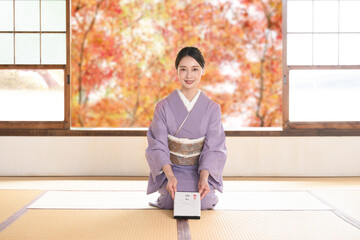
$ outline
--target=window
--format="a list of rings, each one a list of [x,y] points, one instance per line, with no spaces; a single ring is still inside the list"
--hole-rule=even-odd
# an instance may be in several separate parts
[[[137,0],[119,1],[39,0],[0,0],[0,129],[70,129],[70,117],[72,127],[108,128],[119,127],[134,134],[133,128],[147,127],[151,120],[155,104],[177,86],[173,64],[177,51],[183,46],[194,45],[203,50],[207,61],[206,74],[202,81],[202,88],[222,106],[224,124],[227,130],[238,130],[247,127],[278,127],[283,125],[284,134],[294,129],[346,129],[360,128],[360,115],[357,107],[360,75],[360,27],[360,0],[305,0],[230,1],[141,1]],[[70,53],[70,23],[72,33]]]
[[[289,121],[294,122],[313,122],[318,121],[322,122],[335,121],[358,121],[360,118],[360,110],[358,106],[360,102],[360,69],[340,69],[334,70],[330,69],[318,69],[314,70],[291,70],[289,74],[291,81],[289,88]]]
[[[360,19],[358,13],[360,9],[360,1],[342,0],[332,0],[328,1],[316,0],[286,0],[286,7],[287,20],[285,24],[286,37],[284,41],[286,45],[284,56],[284,110],[283,119],[285,128],[359,128],[360,110],[356,105],[359,101],[360,85],[360,28],[358,23]]]
[[[68,47],[67,14],[66,10],[69,3],[65,0],[1,0],[0,5],[0,49],[1,53],[0,58],[0,128],[33,128],[62,129],[69,128],[69,68],[67,51]]]
[[[238,129],[242,127],[281,127],[281,63],[282,49],[281,14],[281,0],[252,1],[240,3],[239,1],[210,1],[206,0],[190,1],[141,1],[137,0],[125,1],[110,0],[104,1],[82,1],[72,0],[72,56],[71,60],[72,92],[71,106],[72,112],[72,127],[86,128],[111,127],[131,128],[148,127],[151,121],[156,103],[179,86],[174,65],[177,52],[184,46],[195,46],[202,50],[206,60],[205,76],[201,80],[200,87],[222,107],[223,122],[225,129]]]
[[[1,110],[0,115],[0,120],[5,121],[64,121],[64,71],[57,69],[43,69],[35,70],[30,69],[26,70],[2,70],[2,76],[0,82],[0,106]]]

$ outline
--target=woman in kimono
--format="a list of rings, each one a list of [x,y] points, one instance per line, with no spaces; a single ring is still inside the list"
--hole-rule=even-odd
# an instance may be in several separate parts
[[[156,191],[160,193],[158,200],[150,205],[165,209],[173,209],[175,191],[199,192],[201,197],[201,209],[211,209],[219,202],[214,190],[222,192],[223,188],[222,174],[226,158],[225,134],[221,121],[221,110],[219,105],[207,97],[199,88],[200,77],[204,74],[205,61],[200,51],[194,47],[185,47],[178,54],[175,62],[175,66],[181,86],[180,90],[176,89],[164,99],[157,103],[152,122],[147,132],[148,146],[146,150],[146,157],[151,171],[148,182],[147,195]]]

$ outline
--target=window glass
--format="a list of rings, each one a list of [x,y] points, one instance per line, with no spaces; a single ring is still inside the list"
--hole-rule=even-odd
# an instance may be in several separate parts
[[[313,17],[312,10],[312,1],[288,1],[287,4],[287,31],[290,32],[312,32],[312,21]],[[301,19],[301,21],[298,20]]]
[[[314,1],[313,4],[314,4],[313,9],[314,7],[314,16],[313,31],[316,32],[337,32],[338,30],[338,5],[339,5],[338,1]]]
[[[41,63],[44,64],[66,64],[66,34],[64,33],[43,33],[45,34],[41,34],[41,47],[42,45],[41,54]]]
[[[358,14],[360,10],[360,1],[346,0],[337,1],[325,0],[319,0],[309,1],[300,0],[296,1],[288,1],[287,28],[287,65],[303,65],[307,66],[318,65],[355,65],[359,64],[359,40],[358,36],[360,33],[360,15]]]
[[[64,0],[41,0],[41,27],[42,31],[66,31],[66,1]]]
[[[39,31],[40,29],[40,7],[39,0],[16,0],[15,3],[15,31]]]
[[[30,65],[49,64],[66,64],[66,0],[1,0],[0,3],[0,64],[26,64]],[[57,36],[46,32],[56,32]],[[40,15],[41,17],[41,27],[40,24]],[[12,16],[15,12],[15,17]]]
[[[13,0],[1,0],[0,3],[0,31],[12,31],[14,30],[13,21]]]
[[[339,39],[339,63],[342,65],[360,65],[360,33],[355,33],[353,34],[340,34]]]
[[[332,121],[360,121],[360,108],[358,107],[360,100],[360,70],[291,70],[289,73],[289,120],[294,122],[301,121],[323,121],[327,122]]]
[[[15,36],[15,64],[40,64],[40,34],[36,33],[16,33]]]
[[[339,28],[340,32],[360,32],[360,13],[359,15],[360,9],[360,1],[356,0],[355,1],[351,0],[350,1],[342,0],[338,2],[340,7],[339,10]]]
[[[313,37],[313,64],[316,65],[338,65],[338,34],[314,34]]]
[[[47,70],[0,70],[0,121],[64,121],[64,70]]]
[[[13,64],[14,62],[14,56],[13,45],[14,39],[13,41],[14,35],[11,33],[0,33],[0,64]]]
[[[312,65],[312,34],[288,34],[287,37],[287,64],[290,65]]]

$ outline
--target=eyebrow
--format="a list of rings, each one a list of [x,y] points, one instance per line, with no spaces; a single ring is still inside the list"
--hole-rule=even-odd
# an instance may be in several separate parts
[[[194,67],[199,68],[200,66],[195,65],[191,66]],[[185,66],[180,66],[178,67],[183,67],[188,68]]]

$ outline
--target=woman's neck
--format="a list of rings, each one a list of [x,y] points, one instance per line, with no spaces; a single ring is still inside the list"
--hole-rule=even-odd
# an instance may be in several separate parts
[[[180,90],[189,101],[191,102],[194,97],[195,97],[199,90],[198,88],[188,89],[184,88],[180,88],[182,89]]]

